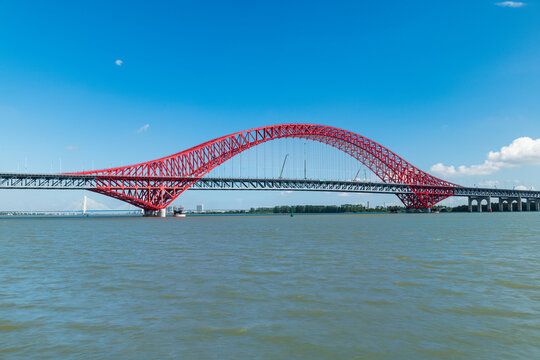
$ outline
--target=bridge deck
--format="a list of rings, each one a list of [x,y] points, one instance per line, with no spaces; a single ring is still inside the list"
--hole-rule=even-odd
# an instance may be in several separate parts
[[[157,187],[166,182],[175,181],[195,182],[188,190],[265,190],[288,191],[317,191],[400,194],[412,193],[410,185],[386,183],[357,181],[294,179],[266,179],[244,178],[204,178],[198,179],[194,178],[164,177],[152,177],[144,178],[139,177],[135,179],[149,182]],[[37,174],[0,173],[0,189],[46,189],[69,190],[92,190],[97,188],[96,181],[98,177],[94,175]],[[468,187],[455,187],[453,196],[474,197],[488,197],[540,199],[540,191]],[[417,188],[434,190],[444,188],[440,186],[414,186]],[[109,176],[110,179],[115,180],[115,176]],[[127,177],[117,177],[123,179]]]

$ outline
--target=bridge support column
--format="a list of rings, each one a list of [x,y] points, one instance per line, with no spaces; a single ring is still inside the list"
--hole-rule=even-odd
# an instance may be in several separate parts
[[[504,211],[503,208],[504,210],[503,205],[503,199],[501,198],[499,198],[498,209],[499,212],[503,212]]]
[[[143,211],[143,217],[153,217],[157,216],[157,214],[155,210],[145,209]]]
[[[492,212],[491,205],[491,196],[489,196],[486,198],[487,202],[487,212]]]
[[[166,209],[153,210],[149,209],[144,209],[143,216],[146,217],[166,217]]]
[[[520,196],[518,199],[517,197],[518,205],[518,211],[521,212],[522,210],[522,199]]]
[[[530,199],[526,199],[526,211],[529,212],[531,211],[531,201]]]
[[[472,198],[470,197],[468,197],[468,212],[472,212]]]

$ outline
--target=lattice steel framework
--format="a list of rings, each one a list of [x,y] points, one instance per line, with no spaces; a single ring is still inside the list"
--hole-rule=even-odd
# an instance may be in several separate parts
[[[155,210],[164,208],[195,182],[214,168],[243,151],[267,141],[284,138],[299,138],[312,140],[327,144],[343,151],[364,164],[385,183],[401,183],[409,185],[412,193],[397,195],[407,208],[425,209],[454,194],[454,190],[458,185],[442,180],[420,170],[380,144],[352,132],[333,127],[310,124],[284,124],[263,127],[230,134],[204,143],[178,153],[159,159],[129,166],[76,173],[72,174],[96,175],[96,187],[93,191],[119,199],[144,209]],[[436,187],[427,189],[421,185],[430,185]]]

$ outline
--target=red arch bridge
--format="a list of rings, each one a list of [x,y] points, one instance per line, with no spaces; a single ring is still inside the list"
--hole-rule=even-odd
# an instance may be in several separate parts
[[[527,211],[534,203],[535,210],[539,210],[540,192],[520,190],[463,187],[435,177],[417,168],[390,150],[371,140],[355,133],[337,128],[311,124],[284,124],[257,128],[223,136],[175,154],[155,160],[128,166],[92,171],[62,174],[0,174],[0,189],[85,189],[121,200],[144,209],[146,215],[164,215],[164,209],[185,190],[296,190],[381,193],[395,194],[408,209],[429,209],[438,202],[451,196],[468,196],[470,211],[475,200],[478,206],[480,212],[482,201],[486,201],[490,209],[491,197],[498,197],[501,212],[503,202],[508,202],[510,212],[513,202],[518,202],[517,210],[522,210],[521,202],[525,199]],[[297,138],[315,141],[329,145],[342,151],[360,162],[369,169],[379,178],[381,182],[290,179],[228,178],[205,177],[212,169],[248,149],[269,141],[284,138]]]

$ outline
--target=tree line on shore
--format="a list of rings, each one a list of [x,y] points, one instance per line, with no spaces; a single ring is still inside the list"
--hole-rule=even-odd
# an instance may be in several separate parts
[[[232,213],[239,214],[243,213],[254,214],[266,214],[303,213],[392,213],[405,212],[408,210],[403,206],[398,206],[394,205],[386,206],[378,206],[369,208],[361,204],[345,204],[341,205],[286,205],[270,207],[253,207],[248,210],[235,210],[225,211],[225,213]],[[431,211],[448,212],[469,212],[468,205],[460,205],[456,207],[436,205],[431,208]],[[499,210],[498,203],[491,203],[492,212],[496,212]],[[483,205],[483,211],[488,211],[487,205]],[[514,211],[517,211],[517,204],[513,204]],[[506,203],[503,211],[508,211]],[[473,211],[478,210],[475,204]],[[207,213],[212,213],[212,211],[207,211]]]
[[[226,213],[233,213],[238,214],[242,213],[257,214],[266,214],[303,213],[379,213],[390,212],[394,213],[399,212],[405,212],[406,208],[403,206],[378,206],[369,208],[361,204],[345,204],[341,205],[291,205],[293,206],[286,205],[270,207],[261,207],[255,208],[253,207],[248,210],[232,210],[224,212]],[[437,210],[441,211],[451,211],[451,208],[447,209],[446,207],[437,207]],[[207,213],[211,213],[208,210]]]

